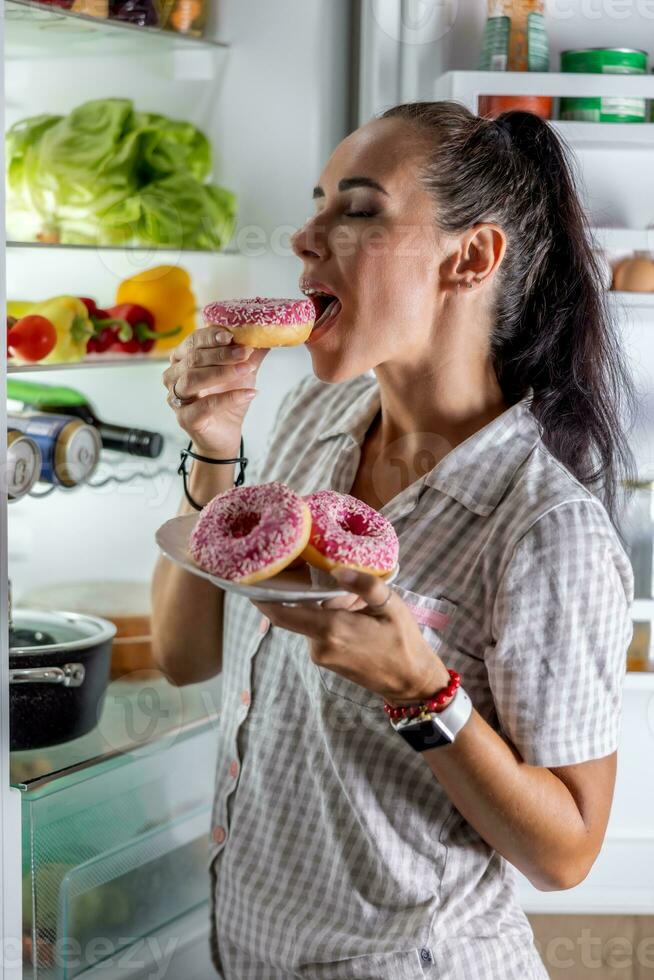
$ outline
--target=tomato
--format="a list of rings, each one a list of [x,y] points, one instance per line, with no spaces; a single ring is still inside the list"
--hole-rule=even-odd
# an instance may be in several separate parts
[[[7,335],[7,346],[9,351],[24,361],[33,362],[39,361],[46,357],[54,348],[57,340],[57,334],[54,326],[48,319],[39,315],[25,315],[9,328]]]

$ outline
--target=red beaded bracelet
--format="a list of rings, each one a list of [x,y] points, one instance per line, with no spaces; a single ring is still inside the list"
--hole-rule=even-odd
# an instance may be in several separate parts
[[[416,717],[421,714],[429,712],[436,712],[453,696],[460,685],[460,675],[452,669],[448,669],[450,680],[447,686],[443,688],[435,695],[424,703],[412,705],[393,706],[384,701],[384,709],[391,719],[395,720],[408,717]]]

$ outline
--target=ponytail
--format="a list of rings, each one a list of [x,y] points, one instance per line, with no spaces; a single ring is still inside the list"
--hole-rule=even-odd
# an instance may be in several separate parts
[[[553,128],[530,112],[510,111],[493,120],[479,118],[460,105],[449,102],[404,104],[386,112],[383,117],[401,117],[432,136],[424,177],[435,201],[438,225],[453,233],[482,222],[495,222],[505,231],[508,246],[499,271],[490,354],[505,400],[512,405],[533,387],[532,411],[542,427],[544,444],[582,483],[601,498],[613,520],[617,520],[620,484],[632,476],[633,462],[623,425],[633,417],[635,400],[631,379],[608,307],[605,290],[565,148]]]

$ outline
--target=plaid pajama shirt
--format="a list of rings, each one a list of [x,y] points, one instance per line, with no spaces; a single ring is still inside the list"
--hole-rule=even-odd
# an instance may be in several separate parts
[[[227,592],[225,605],[222,703],[210,861],[212,892],[212,957],[223,980],[419,980],[546,980],[547,974],[534,945],[530,925],[517,900],[513,869],[455,809],[423,758],[391,730],[379,696],[311,661],[304,636],[268,625],[248,599]],[[632,630],[629,608],[633,589],[631,568],[603,506],[545,448],[527,396],[460,445],[381,508],[400,536],[400,570],[394,588],[413,611],[425,637],[449,667],[457,669],[478,713],[532,765],[554,767],[605,756],[617,748],[626,651]],[[302,495],[325,487],[348,493],[357,469],[361,442],[380,405],[376,377],[371,372],[337,386],[307,376],[285,396],[266,450],[247,483],[284,481]]]

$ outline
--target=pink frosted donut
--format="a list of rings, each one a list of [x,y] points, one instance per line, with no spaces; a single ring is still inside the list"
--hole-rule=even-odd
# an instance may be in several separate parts
[[[312,527],[310,539],[301,556],[311,565],[327,570],[344,567],[382,576],[392,571],[399,559],[399,542],[393,525],[375,509],[353,496],[330,490],[322,490],[304,497],[311,511]]]
[[[245,584],[251,584],[274,576],[302,553],[309,539],[311,527],[311,513],[308,504],[287,485],[278,482],[258,485],[235,487],[218,494],[202,510],[189,538],[189,550],[193,559],[201,568],[220,578]]]
[[[204,324],[214,324],[227,328],[233,335],[238,344],[255,348],[270,348],[280,346],[293,346],[303,343],[309,336],[315,323],[316,311],[314,304],[311,299],[270,299],[256,297],[252,299],[242,299],[211,303],[203,309]]]

